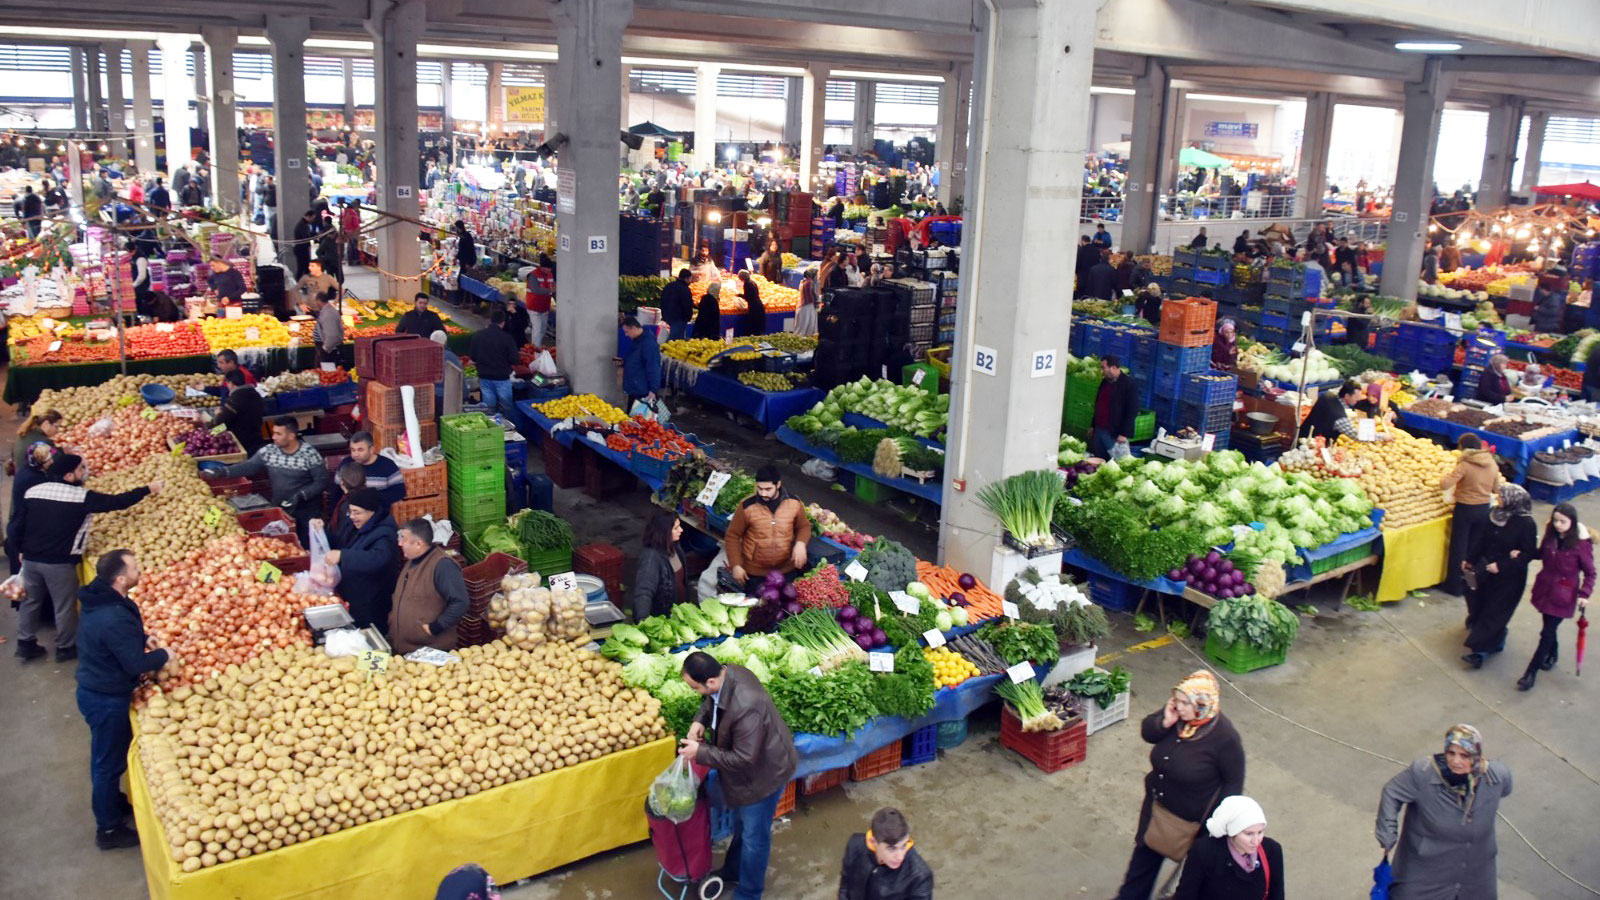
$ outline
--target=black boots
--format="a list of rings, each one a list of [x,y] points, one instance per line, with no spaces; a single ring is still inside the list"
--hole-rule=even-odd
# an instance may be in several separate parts
[[[139,846],[139,838],[137,832],[125,825],[119,825],[111,829],[96,832],[96,846],[101,850],[113,850],[130,848]]]
[[[1553,646],[1551,650],[1539,667],[1542,671],[1551,671],[1555,666],[1559,657],[1559,646]]]
[[[1477,652],[1473,652],[1461,656],[1462,661],[1466,663],[1473,669],[1481,669],[1485,660],[1485,654]]]
[[[1527,691],[1532,689],[1535,684],[1538,668],[1530,666],[1523,676],[1517,681],[1516,686],[1519,691]]]
[[[48,651],[38,645],[37,640],[19,639],[16,646],[15,655],[24,662],[35,660],[46,656]]]

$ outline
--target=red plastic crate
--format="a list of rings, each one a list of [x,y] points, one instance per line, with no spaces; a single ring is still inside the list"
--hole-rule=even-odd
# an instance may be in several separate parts
[[[1065,769],[1084,761],[1087,748],[1087,723],[1081,718],[1076,719],[1062,729],[1054,732],[1023,732],[1020,720],[1008,705],[1003,705],[1001,728],[1001,744],[1025,757],[1047,774]]]
[[[775,819],[793,812],[796,806],[796,781],[790,781],[786,786],[773,815]]]
[[[417,339],[416,335],[407,334],[405,335],[383,335],[368,337],[356,337],[354,344],[354,358],[357,375],[363,382],[374,378],[374,347],[380,343],[392,341],[407,341]]]
[[[427,339],[414,337],[407,341],[382,342],[373,347],[373,365],[371,379],[391,387],[409,384],[433,384],[440,381],[443,375],[443,347]]]
[[[309,570],[309,555],[300,543],[298,538],[295,534],[291,533],[287,535],[257,536],[282,542],[285,546],[281,557],[275,557],[269,560],[283,575],[291,575]]]
[[[488,555],[481,561],[463,568],[462,573],[470,598],[475,600],[480,596],[486,600],[499,590],[502,581],[506,576],[514,574],[523,574],[527,572],[527,564],[522,560],[504,553],[496,552]]]
[[[603,582],[609,595],[613,597],[622,597],[621,584],[624,567],[624,557],[620,550],[608,543],[598,542],[580,546],[574,550],[573,559],[574,571],[595,576]]]
[[[398,426],[404,424],[404,408],[400,386],[390,386],[380,381],[370,381],[364,384],[364,416],[368,423],[381,423]],[[415,385],[414,405],[419,422],[435,419],[435,395],[431,383]]]
[[[295,522],[291,516],[279,507],[270,508],[240,512],[237,517],[240,527],[248,534],[259,535],[267,525],[275,521],[281,522],[287,525],[291,534],[294,532]]]
[[[434,495],[411,497],[395,503],[391,506],[391,512],[397,525],[402,525],[411,520],[431,515],[435,523],[448,519],[448,501],[443,493]]]
[[[1185,347],[1197,347],[1210,345],[1213,341],[1217,307],[1215,303],[1204,299],[1188,298],[1164,301],[1162,305],[1159,338],[1160,342]]]
[[[800,793],[807,796],[815,795],[843,784],[850,775],[851,767],[847,766],[808,775],[800,780]]]
[[[405,483],[407,499],[445,494],[448,487],[446,461],[440,460],[439,462],[417,468],[404,468],[400,470]]]
[[[581,454],[583,464],[583,488],[586,494],[596,499],[605,499],[631,491],[638,483],[633,474],[594,452],[585,452]]]
[[[867,754],[855,761],[850,767],[849,773],[851,781],[861,781],[884,775],[901,768],[902,754],[902,743],[898,740],[885,747]]]
[[[248,477],[240,476],[230,478],[226,477],[210,479],[208,483],[214,496],[230,497],[240,494],[252,492],[252,480]]]
[[[546,474],[557,487],[567,489],[582,487],[584,483],[584,462],[576,447],[565,447],[552,438],[543,442],[542,451]]]

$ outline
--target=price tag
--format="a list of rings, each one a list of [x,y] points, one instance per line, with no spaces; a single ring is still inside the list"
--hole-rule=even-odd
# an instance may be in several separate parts
[[[1202,438],[1200,446],[1203,452],[1208,452],[1212,450],[1215,443],[1216,435],[1211,433],[1207,433]]]
[[[185,387],[185,398],[194,398],[207,396],[206,392],[202,390],[198,390],[192,387]]]
[[[59,351],[64,343],[60,340],[55,340],[48,345],[47,352],[53,353]]]
[[[576,581],[574,572],[569,571],[550,576],[547,580],[548,586],[553,590],[571,590],[576,588]]]
[[[1235,400],[1233,404],[1233,410],[1236,412],[1242,411],[1245,407],[1244,403],[1240,400]]]
[[[1122,289],[1122,297],[1130,299],[1134,297],[1134,292],[1130,289]]]
[[[155,409],[147,406],[140,414],[143,419],[152,420],[156,419],[159,415]]]
[[[276,567],[269,562],[263,561],[255,574],[258,581],[270,584],[279,582],[282,578],[282,572]]]
[[[227,430],[227,426],[224,424],[219,424],[210,429],[210,433],[213,435],[219,435]]]
[[[368,649],[362,652],[358,658],[358,670],[365,672],[369,680],[375,674],[385,674],[389,665],[390,655],[381,651]]]
[[[1310,311],[1302,312],[1301,323],[1302,327],[1309,326],[1312,320],[1312,315]]]
[[[926,376],[926,370],[918,369],[912,374],[911,383],[914,386],[920,387]]]
[[[221,519],[223,514],[221,510],[215,507],[206,508],[203,518],[204,523],[208,526],[215,526]]]
[[[884,380],[888,380],[889,376],[889,371],[888,366],[885,364],[881,366],[881,378]]]
[[[908,615],[916,615],[921,609],[920,601],[903,591],[892,591],[889,598],[899,610]]]
[[[1569,449],[1571,446],[1571,441],[1572,440],[1568,439],[1563,441],[1563,449]]]
[[[336,363],[332,362],[320,362],[321,371],[328,372],[336,372]]]
[[[923,638],[929,648],[936,648],[946,645],[946,640],[943,634],[936,629],[930,629],[922,634]]]
[[[1330,467],[1334,465],[1334,460],[1328,448],[1324,447],[1320,451],[1324,463]]]
[[[1462,325],[1461,314],[1447,311],[1444,315],[1446,329],[1461,331]]]
[[[852,560],[845,568],[844,573],[850,580],[859,582],[865,580],[867,573],[867,569],[857,560]]]
[[[815,666],[808,670],[807,669],[807,674],[818,677],[822,677],[823,673],[820,666]]]
[[[1002,612],[1004,616],[1013,619],[1018,619],[1021,615],[1017,604],[1010,601],[1002,601]]]
[[[250,326],[245,329],[245,339],[251,341],[256,341],[260,339],[260,331],[258,327]]]
[[[891,673],[895,671],[894,663],[895,659],[893,654],[886,652],[870,652],[869,657],[869,670],[873,672]]]
[[[174,330],[174,325],[171,323],[156,323],[156,329],[158,333],[172,333]]]
[[[290,333],[299,333],[301,329],[301,323],[296,321],[292,321],[288,323],[287,328]]]
[[[1019,683],[1029,680],[1035,677],[1035,671],[1031,663],[1025,660],[1007,669],[1006,673],[1012,683]]]
[[[1375,441],[1377,436],[1376,431],[1376,424],[1374,420],[1370,419],[1361,419],[1356,421],[1357,431],[1357,439],[1364,442]]]
[[[1296,353],[1303,353],[1307,349],[1306,344],[1302,341],[1296,341],[1292,347],[1292,351]]]
[[[721,491],[731,478],[731,474],[726,472],[713,472],[708,478],[706,484],[695,500],[702,506],[709,508],[716,500]]]

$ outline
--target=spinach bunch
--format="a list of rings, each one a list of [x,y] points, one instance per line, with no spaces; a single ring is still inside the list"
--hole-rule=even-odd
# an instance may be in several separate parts
[[[873,676],[864,664],[852,662],[820,676],[803,675],[776,680],[769,686],[773,701],[781,716],[793,732],[831,736],[852,734],[877,713],[869,697]]]

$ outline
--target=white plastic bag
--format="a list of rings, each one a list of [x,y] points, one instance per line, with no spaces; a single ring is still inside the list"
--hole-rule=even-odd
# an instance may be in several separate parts
[[[630,415],[654,420],[663,425],[667,424],[671,418],[671,411],[659,397],[653,400],[641,399],[635,402],[629,411]]]
[[[668,768],[652,783],[646,802],[652,815],[680,824],[692,817],[696,807],[699,783],[692,768],[684,757],[678,756]]]
[[[295,580],[295,592],[325,596],[333,596],[341,578],[339,567],[326,561],[326,556],[331,549],[324,527],[320,521],[314,521],[308,530],[309,540],[310,566],[308,571],[297,573]]]
[[[830,482],[835,479],[837,472],[836,467],[819,458],[812,458],[801,466],[802,473],[811,477]]]
[[[560,373],[552,354],[547,350],[542,350],[535,357],[530,366],[535,373],[553,377]]]
[[[1131,449],[1128,441],[1119,439],[1112,447],[1110,453],[1111,460],[1118,461],[1132,457]]]

